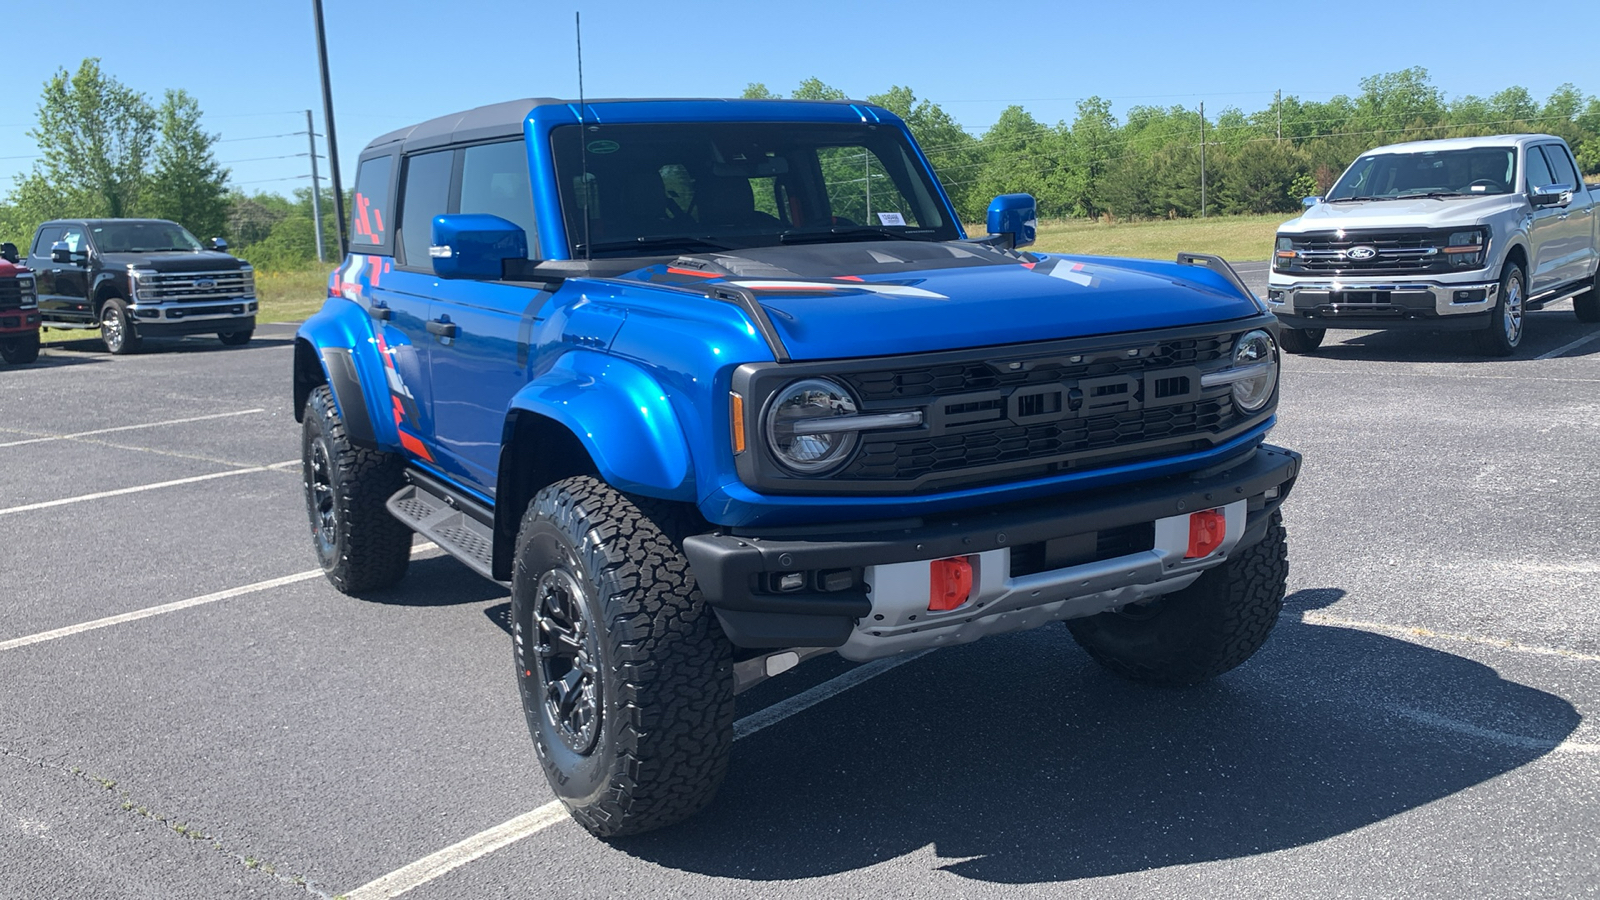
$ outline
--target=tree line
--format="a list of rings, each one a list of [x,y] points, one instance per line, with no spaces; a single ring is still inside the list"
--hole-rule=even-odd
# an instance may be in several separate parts
[[[1134,219],[1295,212],[1302,197],[1324,193],[1348,164],[1373,146],[1410,140],[1529,131],[1557,134],[1572,144],[1584,173],[1600,175],[1600,100],[1564,83],[1541,102],[1519,86],[1486,97],[1466,96],[1449,101],[1421,67],[1360,79],[1360,93],[1315,102],[1288,95],[1252,112],[1231,106],[1206,115],[1185,106],[1134,106],[1120,120],[1103,97],[1081,100],[1073,122],[1041,123],[1020,106],[1010,106],[982,134],[973,134],[937,104],[900,85],[866,98],[904,118],[935,168],[964,222],[982,222],[989,199],[1001,193],[1030,192],[1044,218]],[[213,153],[219,136],[204,130],[200,105],[182,89],[168,90],[158,104],[102,71],[98,59],[85,59],[74,73],[62,68],[45,83],[32,136],[40,152],[30,171],[19,176],[0,206],[0,239],[23,245],[41,221],[63,217],[155,217],[177,221],[202,238],[221,236],[264,271],[306,266],[317,258],[310,188],[290,194],[240,191]],[[845,99],[844,92],[812,77],[789,94],[794,99]],[[325,219],[324,253],[337,259],[333,223]],[[780,98],[761,83],[750,83],[743,97]],[[331,216],[332,193],[323,190],[322,209]]]

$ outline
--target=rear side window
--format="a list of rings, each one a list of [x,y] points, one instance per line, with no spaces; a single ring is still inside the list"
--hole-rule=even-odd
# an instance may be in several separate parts
[[[522,140],[473,146],[463,150],[463,164],[459,203],[459,213],[490,214],[506,219],[524,230],[531,253],[536,256],[536,223],[531,198],[526,145]]]
[[[1565,148],[1559,145],[1545,145],[1543,148],[1549,161],[1555,183],[1563,183],[1574,189],[1579,188],[1579,178]]]
[[[1543,187],[1554,183],[1550,169],[1540,148],[1531,146],[1527,151],[1527,186],[1530,191],[1536,188]]]
[[[353,198],[351,244],[353,249],[369,249],[388,245],[388,228],[391,222],[390,191],[393,157],[383,156],[365,160],[359,166]]]
[[[52,245],[59,240],[64,230],[63,226],[47,226],[40,229],[32,249],[32,256],[46,258],[50,255]]]
[[[409,267],[426,268],[430,266],[429,247],[431,243],[432,219],[448,212],[450,180],[455,151],[446,150],[408,157],[405,164],[401,209],[400,243],[403,251],[401,263]]]

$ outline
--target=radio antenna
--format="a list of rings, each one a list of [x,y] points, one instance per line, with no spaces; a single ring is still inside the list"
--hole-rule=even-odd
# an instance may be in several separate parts
[[[589,179],[587,168],[587,145],[586,106],[584,97],[581,36],[581,12],[575,10],[575,28],[577,48],[577,60],[580,130],[579,136],[582,182],[583,186],[584,246],[585,261],[590,261],[592,238],[591,233],[592,205],[595,193]]]

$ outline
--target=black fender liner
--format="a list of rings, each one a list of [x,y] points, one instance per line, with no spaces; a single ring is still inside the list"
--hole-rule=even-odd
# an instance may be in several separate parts
[[[344,426],[347,438],[353,444],[370,448],[377,446],[375,431],[365,401],[365,397],[355,366],[351,349],[328,347],[321,350],[321,356]]]

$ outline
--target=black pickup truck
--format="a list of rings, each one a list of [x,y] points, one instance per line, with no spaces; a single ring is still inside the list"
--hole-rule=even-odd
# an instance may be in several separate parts
[[[249,264],[224,252],[227,246],[221,239],[212,239],[208,249],[182,226],[170,221],[144,219],[53,220],[40,226],[32,243],[27,265],[36,273],[40,315],[45,328],[98,328],[109,352],[116,354],[137,352],[143,338],[215,333],[225,345],[243,345],[252,338],[257,310],[253,270]]]

